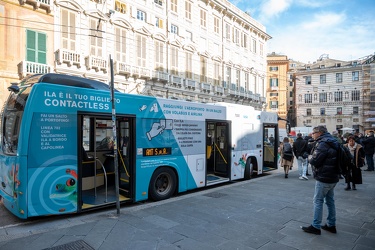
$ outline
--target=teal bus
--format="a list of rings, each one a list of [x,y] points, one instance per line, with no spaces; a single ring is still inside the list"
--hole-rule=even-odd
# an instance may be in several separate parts
[[[257,111],[250,107],[239,106],[233,107],[227,104],[206,104],[115,92],[113,100],[116,107],[116,116],[112,117],[112,100],[108,85],[102,82],[74,76],[50,73],[42,75],[33,75],[9,87],[10,94],[1,112],[0,155],[0,194],[3,198],[3,205],[15,215],[24,219],[35,216],[39,216],[74,213],[115,204],[119,200],[121,204],[151,199],[156,201],[166,199],[175,194],[220,183],[250,178],[253,173],[261,174],[265,171],[277,169],[277,143],[270,145],[264,142],[264,133],[273,133],[277,139],[277,114]],[[113,147],[115,139],[117,146]]]

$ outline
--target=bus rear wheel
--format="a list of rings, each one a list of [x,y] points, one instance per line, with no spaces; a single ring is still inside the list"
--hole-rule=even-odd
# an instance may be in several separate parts
[[[174,172],[172,169],[163,167],[156,170],[152,176],[149,187],[149,195],[152,200],[157,201],[167,199],[171,197],[174,194],[176,187],[177,180]]]
[[[254,163],[252,162],[250,156],[248,159],[247,157],[245,168],[244,179],[247,180],[251,179],[253,174],[254,167]]]

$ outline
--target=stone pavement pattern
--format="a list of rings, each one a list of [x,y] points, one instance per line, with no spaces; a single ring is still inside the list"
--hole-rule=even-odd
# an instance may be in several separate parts
[[[358,250],[375,249],[375,172],[362,172],[364,184],[358,186],[358,191],[344,191],[345,185],[342,179],[336,187],[335,193],[337,216],[337,235],[322,230],[322,235],[313,235],[305,233],[300,229],[301,225],[308,226],[312,220],[312,202],[315,181],[311,178],[307,181],[298,179],[298,172],[294,169],[286,180],[281,170],[274,171],[266,176],[192,193],[185,194],[165,201],[127,206],[121,207],[121,214],[117,217],[115,208],[110,210],[66,217],[53,217],[49,220],[43,219],[24,224],[0,228],[0,250],[15,249],[19,250],[48,249],[163,249],[263,249],[353,249]],[[323,225],[328,211],[325,205]]]

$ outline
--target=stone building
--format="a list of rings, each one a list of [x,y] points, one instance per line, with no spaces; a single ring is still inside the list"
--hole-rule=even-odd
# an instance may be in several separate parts
[[[361,132],[373,129],[375,122],[373,120],[375,108],[375,76],[374,63],[375,55],[371,55],[361,59],[350,61],[343,61],[330,59],[328,55],[322,55],[317,61],[310,64],[306,64],[303,68],[299,68],[294,72],[295,82],[296,106],[296,126],[310,126],[325,125],[330,132],[334,130],[343,131],[350,129]]]
[[[0,40],[1,54],[0,68],[1,102],[5,102],[6,89],[11,82],[17,82],[24,77],[31,74],[53,72],[81,76],[106,82],[110,79],[109,75],[110,55],[114,63],[115,87],[123,92],[200,102],[213,102],[222,101],[254,106],[258,110],[266,105],[265,86],[267,61],[266,43],[271,37],[267,34],[264,26],[226,0],[143,0],[139,1],[117,0],[108,1],[96,0],[26,0],[0,0],[1,34],[5,34]]]

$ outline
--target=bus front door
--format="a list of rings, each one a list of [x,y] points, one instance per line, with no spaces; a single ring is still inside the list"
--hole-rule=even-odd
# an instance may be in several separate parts
[[[79,128],[83,128],[79,132],[79,147],[78,153],[79,171],[79,194],[78,198],[81,205],[80,209],[82,210],[114,203],[116,202],[115,159],[113,129],[111,117],[105,116],[95,116],[91,114],[89,115],[79,115]],[[119,180],[119,197],[120,201],[127,201],[132,199],[131,191],[133,158],[132,156],[133,150],[134,119],[131,117],[117,117],[116,123],[118,172],[117,176]]]

